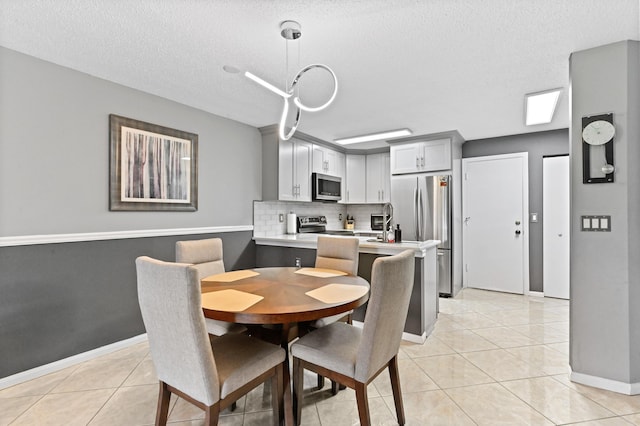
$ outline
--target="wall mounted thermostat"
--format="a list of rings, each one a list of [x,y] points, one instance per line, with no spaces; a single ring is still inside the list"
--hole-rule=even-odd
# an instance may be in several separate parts
[[[583,177],[583,183],[610,183],[614,182],[614,152],[613,147],[615,132],[612,113],[582,117],[582,135]]]

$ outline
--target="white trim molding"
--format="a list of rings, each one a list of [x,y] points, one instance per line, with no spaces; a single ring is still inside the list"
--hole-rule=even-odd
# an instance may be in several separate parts
[[[249,231],[253,231],[253,225],[239,225],[237,226],[226,226],[187,228],[162,229],[140,230],[83,233],[63,234],[34,235],[7,237],[0,237],[0,247],[46,244],[108,240],[140,238],[168,236],[219,233]]]
[[[527,296],[538,297],[544,297],[544,292],[534,291],[529,290],[527,294],[529,295]]]
[[[0,390],[6,388],[49,374],[110,353],[147,341],[147,333],[124,340],[120,341],[85,352],[47,364],[9,376],[0,379]]]
[[[627,383],[581,373],[577,373],[572,371],[570,375],[570,380],[577,383],[611,391],[626,395],[636,395],[640,394],[640,383]]]

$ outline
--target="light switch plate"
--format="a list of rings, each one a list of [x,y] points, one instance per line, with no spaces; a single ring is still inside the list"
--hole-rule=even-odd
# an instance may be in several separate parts
[[[581,231],[586,232],[611,232],[611,215],[581,215]]]

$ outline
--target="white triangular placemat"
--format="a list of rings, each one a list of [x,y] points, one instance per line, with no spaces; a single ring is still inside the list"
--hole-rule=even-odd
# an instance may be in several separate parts
[[[346,273],[341,271],[329,269],[319,268],[301,268],[294,273],[305,275],[317,277],[322,278],[327,278],[340,276],[349,275]]]
[[[246,278],[249,278],[254,276],[261,275],[257,272],[252,270],[240,270],[236,271],[231,271],[206,277],[201,281],[220,282],[231,282]]]
[[[364,286],[334,283],[332,283],[305,293],[305,294],[324,303],[330,304],[344,302],[354,300],[360,298],[368,292],[368,288]]]
[[[202,293],[202,304],[203,308],[220,311],[237,312],[243,311],[262,300],[265,297],[232,289],[226,289],[224,290]]]

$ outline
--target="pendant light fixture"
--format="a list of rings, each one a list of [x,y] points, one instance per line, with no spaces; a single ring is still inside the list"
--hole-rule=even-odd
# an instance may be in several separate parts
[[[302,68],[296,75],[290,84],[285,80],[285,89],[282,90],[248,71],[244,73],[245,76],[255,82],[279,96],[283,98],[283,108],[279,125],[279,137],[283,140],[289,140],[295,132],[299,124],[302,111],[313,112],[321,111],[331,104],[335,98],[337,93],[338,87],[337,77],[331,68],[323,64],[311,64]],[[299,96],[295,93],[296,87],[303,75],[308,71],[316,68],[323,69],[329,72],[333,80],[334,87],[333,92],[328,101],[321,105],[316,107],[311,107],[302,103]],[[301,27],[298,22],[289,20],[281,23],[280,27],[281,31],[281,36],[285,39],[287,43],[292,40],[296,40],[302,36]],[[292,101],[296,109],[294,122],[288,133],[286,130],[286,121],[289,114],[290,107],[290,101]],[[286,45],[286,60],[288,65],[288,45]]]

